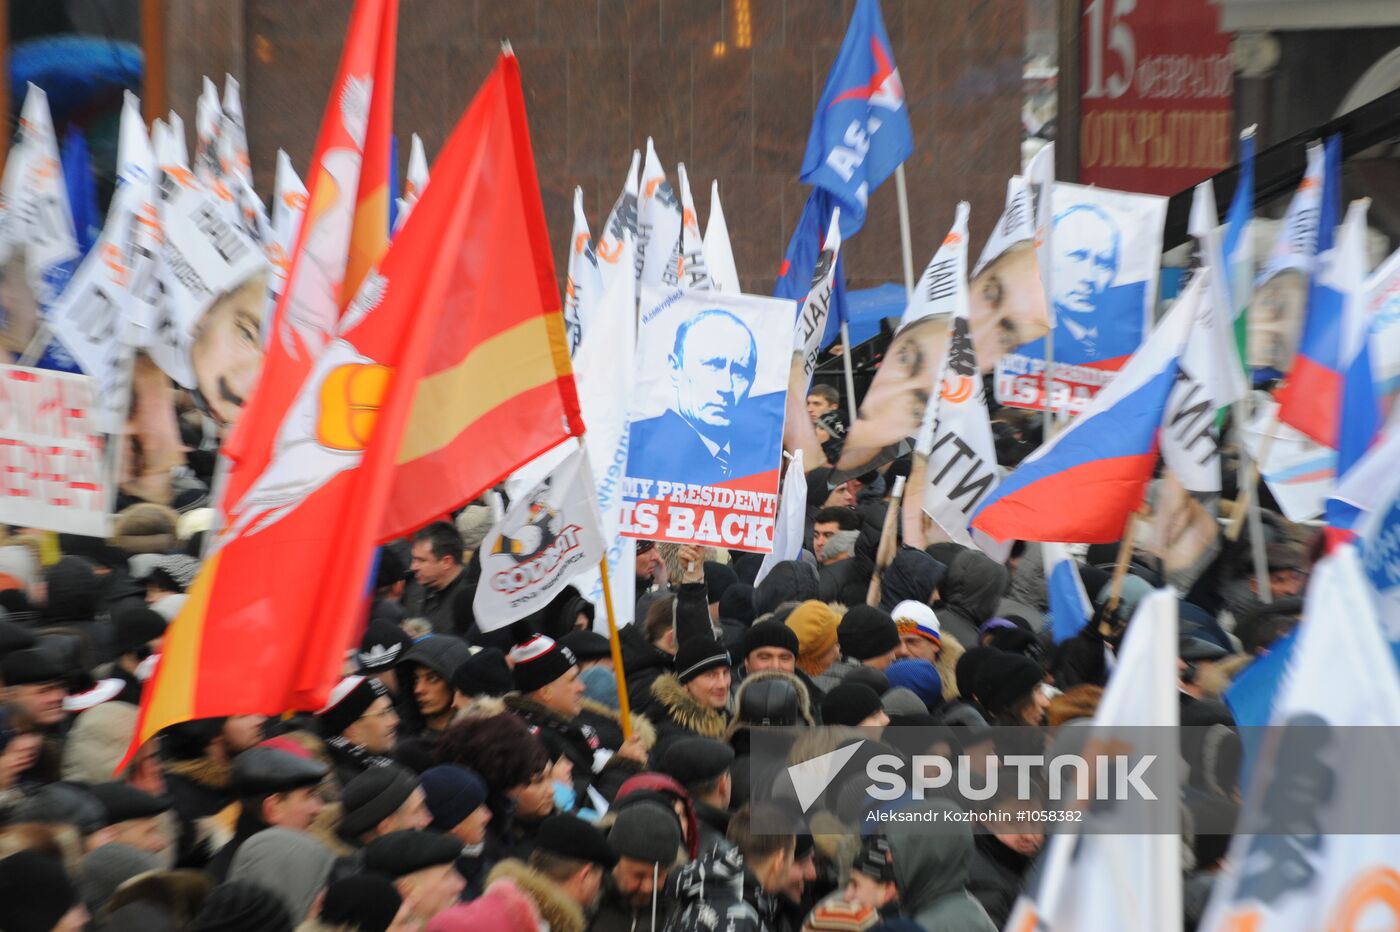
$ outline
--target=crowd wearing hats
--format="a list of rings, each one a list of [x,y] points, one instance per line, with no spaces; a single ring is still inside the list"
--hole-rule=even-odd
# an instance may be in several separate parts
[[[833,486],[828,465],[810,473],[803,556],[766,567],[752,554],[640,541],[634,569],[637,601],[616,645],[593,622],[596,609],[571,586],[523,620],[485,632],[471,609],[490,510],[479,504],[380,551],[366,620],[322,706],[268,718],[264,710],[181,723],[132,750],[139,705],[174,618],[200,569],[185,522],[169,508],[137,505],[121,515],[110,540],[11,534],[0,546],[0,930],[102,929],[280,930],[383,929],[710,932],[718,915],[736,932],[867,929],[982,930],[1002,927],[1036,867],[1044,836],[981,831],[932,837],[792,819],[788,836],[756,831],[766,805],[754,793],[782,778],[754,752],[764,729],[863,735],[902,755],[902,726],[956,725],[962,746],[995,745],[1027,726],[1059,727],[1093,717],[1136,600],[1163,582],[1152,557],[1132,552],[1124,582],[1111,582],[1118,547],[1091,548],[1075,563],[1095,615],[1076,635],[1055,640],[1039,546],[1015,544],[1005,562],[954,543],[898,547],[876,570],[886,478],[878,472]],[[1265,512],[1271,602],[1261,598],[1245,540],[1231,543],[1180,599],[1181,721],[1210,726],[1209,738],[1184,748],[1195,806],[1236,807],[1242,749],[1222,690],[1297,624],[1311,560],[1298,529]],[[1187,884],[1208,887],[1219,862],[1222,839],[1199,839]],[[837,450],[845,427],[829,407],[818,425]]]

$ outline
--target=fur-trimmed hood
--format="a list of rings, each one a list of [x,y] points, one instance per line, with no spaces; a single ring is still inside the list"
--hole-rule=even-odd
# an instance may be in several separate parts
[[[695,732],[701,736],[719,739],[725,734],[729,721],[728,713],[706,707],[694,699],[673,673],[657,677],[651,688],[653,702],[649,708],[665,714],[670,721],[681,728]]]
[[[743,708],[744,696],[754,683],[770,680],[786,680],[792,684],[798,697],[798,711],[803,722],[809,726],[814,725],[815,721],[807,688],[797,676],[780,670],[770,670],[751,673],[746,676],[735,691],[732,704],[735,713],[722,739],[728,742],[739,729],[748,727],[746,723],[739,721],[739,711]]]
[[[206,757],[176,761],[166,763],[163,769],[166,774],[179,776],[208,789],[219,791],[228,790],[231,782],[231,763],[219,761]]]
[[[515,883],[535,904],[551,932],[585,932],[586,920],[581,906],[562,892],[554,882],[518,859],[507,859],[498,863],[488,876],[486,882],[487,888],[498,879],[507,879]]]
[[[631,727],[633,736],[639,739],[648,753],[655,746],[657,739],[657,731],[649,719],[635,711],[631,711],[630,716]],[[622,721],[620,711],[588,698],[582,698],[581,703],[582,710],[615,721],[621,730]]]

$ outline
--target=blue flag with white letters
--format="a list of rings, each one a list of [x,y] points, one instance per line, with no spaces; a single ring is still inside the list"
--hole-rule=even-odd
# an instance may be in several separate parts
[[[857,0],[852,19],[816,110],[801,173],[801,181],[829,192],[833,202],[841,207],[841,232],[844,240],[863,227],[869,196],[913,151],[913,141],[902,85],[877,0]]]

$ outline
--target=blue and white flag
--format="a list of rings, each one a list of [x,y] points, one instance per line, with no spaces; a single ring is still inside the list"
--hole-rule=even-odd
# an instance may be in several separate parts
[[[774,297],[789,299],[800,304],[808,294],[820,254],[829,247],[825,236],[837,208],[833,205],[831,196],[823,189],[812,189],[789,242],[774,290]],[[845,304],[844,273],[839,253],[833,271],[833,284],[825,328],[820,338],[818,349],[824,349],[833,343],[839,335],[841,322],[848,320]]]
[[[779,515],[775,526],[773,550],[764,556],[754,579],[756,587],[779,562],[798,559],[801,555],[805,526],[807,487],[803,451],[799,448],[793,454],[787,466],[780,496]]]
[[[817,107],[801,171],[801,181],[829,192],[834,203],[842,207],[842,235],[849,238],[862,227],[870,194],[913,152],[913,141],[902,85],[877,0],[857,0],[850,25]],[[825,218],[819,219],[818,229],[825,229]]]
[[[1337,475],[1339,482],[1360,461],[1377,437],[1381,422],[1381,402],[1374,385],[1371,343],[1371,317],[1366,300],[1366,248],[1368,199],[1351,204],[1339,238],[1337,252],[1326,273],[1334,287],[1343,297],[1342,314],[1339,328],[1340,352],[1343,380],[1338,416]],[[1350,530],[1358,513],[1344,503],[1329,499],[1326,512],[1329,526]]]
[[[1066,545],[1061,543],[1044,542],[1042,548],[1044,573],[1046,581],[1053,642],[1060,643],[1077,635],[1092,616],[1092,605],[1083,585],[1082,579]]]

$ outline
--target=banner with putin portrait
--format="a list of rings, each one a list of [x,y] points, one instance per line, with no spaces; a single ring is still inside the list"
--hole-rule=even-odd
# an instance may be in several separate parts
[[[1150,328],[1156,297],[1166,206],[1166,198],[1056,182],[1053,189],[1052,218],[1048,232],[1050,317],[1053,322],[1053,384],[1050,391],[1052,408],[1073,415],[1081,413],[1143,341]],[[995,397],[1000,404],[1042,410],[1045,405],[1046,338],[1039,337],[1004,355],[996,364]]]
[[[678,543],[690,543],[763,553],[771,551],[777,510],[783,424],[792,344],[793,315],[790,301],[741,294],[671,291],[643,286],[637,350],[637,374],[630,420],[630,442],[624,486],[622,532],[625,536]]]

